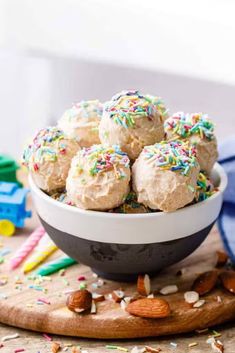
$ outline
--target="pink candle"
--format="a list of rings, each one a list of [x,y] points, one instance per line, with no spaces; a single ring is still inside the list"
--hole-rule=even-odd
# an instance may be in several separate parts
[[[28,238],[21,246],[10,260],[10,269],[12,270],[18,267],[22,262],[35,247],[38,243],[39,241],[45,233],[45,231],[43,227],[37,227],[33,232]]]

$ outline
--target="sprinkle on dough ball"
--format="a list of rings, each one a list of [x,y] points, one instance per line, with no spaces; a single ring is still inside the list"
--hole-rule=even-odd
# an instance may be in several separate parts
[[[65,132],[68,136],[76,139],[79,143],[81,147],[88,147],[94,144],[100,144],[99,135],[99,126],[102,114],[103,108],[102,104],[97,100],[89,100],[87,101],[82,101],[73,105],[70,109],[66,110],[65,112],[58,122],[58,127]]]
[[[101,143],[110,145],[115,144],[119,145],[122,150],[126,152],[131,160],[135,160],[142,150],[144,146],[163,140],[164,136],[163,119],[162,112],[158,109],[157,104],[152,103],[152,98],[137,91],[123,91],[113,97],[111,101],[107,102],[104,106],[103,114],[99,128],[99,134]]]
[[[106,147],[102,145],[95,145],[88,148],[83,148],[73,159],[67,180],[66,187],[69,199],[79,208],[94,210],[108,210],[117,207],[123,203],[129,191],[130,172],[129,159],[126,153],[122,152],[118,146],[114,146]]]
[[[73,139],[67,137],[61,130],[56,127],[48,127],[39,131],[29,146],[24,150],[23,157],[23,164],[27,166],[29,171],[38,187],[48,193],[55,190],[65,188],[66,180],[71,161],[74,156],[80,148],[79,144]]]
[[[192,202],[195,196],[196,191],[197,179],[199,172],[199,165],[195,156],[196,155],[195,148],[186,143],[179,141],[164,142],[164,141],[151,146],[146,146],[132,167],[133,189],[137,194],[139,202],[152,209],[158,209],[167,212],[174,211]]]
[[[161,115],[163,121],[165,121],[169,116],[169,110],[166,106],[165,103],[161,97],[157,96],[150,95],[146,95],[147,99],[149,99],[151,102],[157,109]]]
[[[178,112],[180,113],[176,113],[165,121],[164,126],[166,136],[168,140],[173,140],[177,139],[186,140],[196,147],[197,151],[197,158],[200,165],[201,170],[206,172],[209,175],[218,157],[217,145],[217,141],[214,132],[214,126],[213,122],[209,119],[207,115],[201,113],[185,114],[182,112]]]

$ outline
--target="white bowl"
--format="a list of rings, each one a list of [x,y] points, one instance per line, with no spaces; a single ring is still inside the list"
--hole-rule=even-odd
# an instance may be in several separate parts
[[[216,162],[212,172],[211,177],[218,190],[214,195],[204,201],[191,205],[170,213],[161,212],[141,214],[121,214],[92,211],[88,211],[64,204],[53,199],[38,188],[30,176],[29,182],[36,210],[47,232],[59,247],[70,256],[93,268],[96,272],[110,278],[127,280],[140,273],[153,273],[184,258],[197,248],[206,237],[217,218],[221,209],[224,191],[227,184],[227,177],[222,167]]]

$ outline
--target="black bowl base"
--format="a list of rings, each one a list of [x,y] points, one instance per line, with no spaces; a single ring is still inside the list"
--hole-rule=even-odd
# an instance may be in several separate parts
[[[41,219],[42,224],[49,235],[58,247],[72,258],[92,268],[95,273],[104,278],[119,281],[124,281],[128,282],[135,281],[139,273],[146,273],[153,275],[165,268],[180,261],[192,253],[205,239],[209,233],[214,223],[199,231],[186,237],[169,241],[156,243],[144,244],[125,244],[107,243],[89,240],[63,232],[53,227]],[[78,235],[79,233],[79,225],[78,227]]]

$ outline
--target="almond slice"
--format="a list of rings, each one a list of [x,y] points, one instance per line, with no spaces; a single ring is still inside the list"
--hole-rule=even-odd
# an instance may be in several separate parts
[[[193,308],[198,308],[204,305],[205,304],[205,300],[201,299],[202,300],[199,300],[193,304]]]
[[[168,303],[166,300],[158,298],[142,298],[128,304],[126,308],[126,311],[130,314],[141,317],[148,318],[164,318],[170,315],[170,308]]]
[[[175,285],[169,285],[164,287],[159,291],[162,295],[164,295],[173,294],[177,292],[178,292],[178,287]]]
[[[214,352],[219,353],[223,353],[224,351],[224,347],[221,341],[217,340],[217,341],[211,344],[212,348],[214,351]]]
[[[97,313],[97,309],[96,304],[94,300],[92,300],[91,308],[91,312],[90,310],[91,314],[96,314]]]
[[[217,259],[216,267],[222,267],[227,263],[228,259],[228,255],[223,251],[216,251]]]
[[[223,287],[231,293],[235,294],[235,272],[231,271],[223,271],[219,276],[222,283]]]
[[[148,296],[150,294],[151,290],[151,286],[150,279],[148,275],[149,274],[144,274],[146,275],[140,275],[138,276],[137,285],[137,290],[140,295],[144,296]]]
[[[124,297],[124,292],[120,290],[114,290],[112,293],[112,298],[115,302],[120,303]]]
[[[124,297],[120,303],[121,308],[124,310],[125,310],[128,304],[132,302],[132,297]]]
[[[96,292],[92,293],[92,299],[93,299],[95,303],[104,301],[105,300],[105,296],[101,294],[95,293]]]
[[[218,275],[217,271],[207,271],[198,276],[194,282],[192,288],[192,290],[197,292],[200,296],[204,295],[212,291],[216,285],[218,277]]]
[[[184,297],[185,301],[189,304],[193,304],[199,301],[199,294],[197,292],[193,291],[189,291],[184,293]]]
[[[212,348],[214,352],[219,353],[223,353],[224,351],[224,346],[222,342],[218,340],[217,341],[214,337],[210,337],[206,342],[211,345],[211,349]]]

